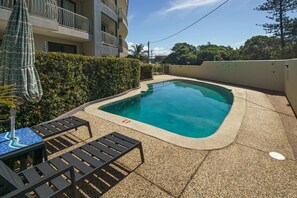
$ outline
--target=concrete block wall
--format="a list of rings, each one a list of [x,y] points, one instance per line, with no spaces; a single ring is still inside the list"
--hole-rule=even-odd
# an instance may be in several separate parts
[[[285,92],[296,114],[297,112],[297,59],[293,59],[291,60],[280,60],[258,61],[216,61],[212,62],[208,61],[199,66],[177,65],[169,66],[169,74],[179,76],[195,78],[228,83],[245,86],[269,90],[277,91],[281,92]]]
[[[293,60],[289,60],[285,61],[285,92],[288,99],[294,111],[297,116],[297,59],[291,59]]]

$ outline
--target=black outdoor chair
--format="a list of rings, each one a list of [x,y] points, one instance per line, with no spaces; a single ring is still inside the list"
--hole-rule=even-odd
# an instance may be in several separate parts
[[[71,190],[72,196],[70,197],[77,197],[76,183],[91,175],[97,171],[109,165],[113,162],[136,148],[139,148],[142,164],[144,161],[144,156],[141,142],[115,132],[93,141],[62,155],[28,169],[17,174],[10,169],[0,160],[0,183],[8,193],[3,196],[6,197],[31,197],[35,195],[42,197],[53,197],[65,192]]]
[[[38,134],[44,139],[54,136],[61,133],[66,132],[73,129],[76,129],[82,126],[86,126],[88,129],[90,137],[92,137],[92,133],[91,128],[89,122],[80,118],[73,116],[70,117],[61,119],[60,119],[48,122],[43,124],[39,124],[35,126],[31,127],[31,129],[35,131]]]

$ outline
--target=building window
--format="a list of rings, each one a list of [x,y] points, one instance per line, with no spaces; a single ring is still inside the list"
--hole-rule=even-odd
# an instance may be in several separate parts
[[[73,45],[70,45],[58,43],[48,42],[48,51],[51,52],[58,52],[69,53],[76,54],[77,52],[77,46]]]

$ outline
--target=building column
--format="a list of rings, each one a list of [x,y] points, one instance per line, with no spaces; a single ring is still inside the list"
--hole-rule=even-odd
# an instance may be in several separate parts
[[[93,33],[94,51],[94,55],[97,56],[101,56],[102,54],[101,50],[102,48],[102,41],[101,24],[101,0],[94,0],[94,18],[93,25],[94,23],[93,29]]]

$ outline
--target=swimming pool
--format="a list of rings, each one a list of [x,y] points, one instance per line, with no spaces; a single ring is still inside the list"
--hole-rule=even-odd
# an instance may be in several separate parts
[[[229,90],[219,86],[198,82],[179,80],[169,81],[148,85],[149,90],[139,95],[101,107],[99,108],[104,111],[148,124],[186,137],[197,138],[204,138],[210,136],[216,132],[228,114],[231,108],[234,99],[233,94]]]

